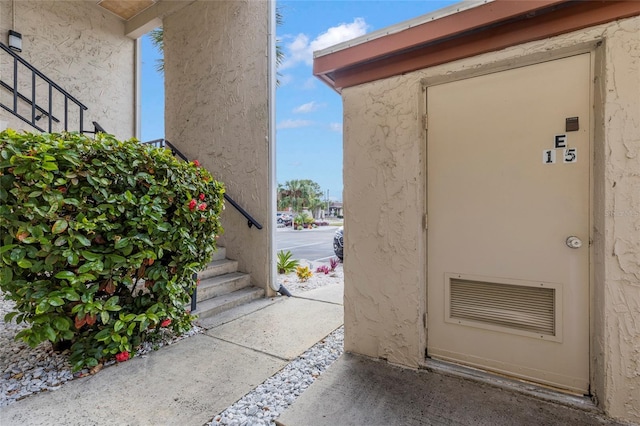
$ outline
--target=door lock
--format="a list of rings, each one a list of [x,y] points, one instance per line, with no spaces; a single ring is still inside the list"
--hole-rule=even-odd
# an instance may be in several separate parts
[[[575,236],[568,236],[566,240],[566,244],[569,248],[576,249],[582,247],[582,243],[581,239]]]

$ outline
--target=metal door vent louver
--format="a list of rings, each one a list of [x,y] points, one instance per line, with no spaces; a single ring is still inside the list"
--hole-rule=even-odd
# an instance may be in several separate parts
[[[449,320],[461,320],[484,324],[493,328],[505,328],[522,332],[550,336],[556,336],[556,292],[555,288],[526,286],[468,280],[464,279],[450,278],[449,311]]]

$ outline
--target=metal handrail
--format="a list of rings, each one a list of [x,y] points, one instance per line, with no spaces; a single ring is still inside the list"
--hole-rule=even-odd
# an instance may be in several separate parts
[[[43,132],[47,131],[51,133],[53,129],[53,122],[59,123],[61,121],[53,115],[53,91],[54,89],[64,97],[64,130],[68,132],[68,120],[69,100],[78,107],[79,113],[79,131],[84,133],[84,113],[88,108],[74,97],[17,54],[4,44],[0,42],[0,49],[11,56],[13,59],[13,84],[12,86],[6,82],[2,81],[1,87],[13,93],[13,101],[11,107],[0,102],[0,106],[25,122],[29,124],[38,130]],[[19,63],[26,67],[31,73],[31,99],[18,91],[18,65]],[[36,104],[36,77],[42,79],[48,86],[48,104],[46,108]],[[18,99],[26,102],[31,105],[31,115],[30,119],[21,114],[18,110]],[[48,116],[48,130],[47,130],[35,123],[40,120],[43,116]]]
[[[156,139],[146,142],[142,142],[142,144],[151,145],[160,148],[166,148],[170,149],[173,155],[180,158],[184,161],[189,161],[186,156],[179,151],[175,146],[165,139]]]
[[[247,223],[249,228],[253,226],[260,230],[264,227],[257,221],[244,209],[234,200],[225,192],[224,195],[225,200],[227,201],[247,219]],[[180,158],[185,161],[189,161],[187,157],[182,153],[172,144],[168,140],[164,139],[157,139],[146,142],[141,143],[146,144],[161,148],[165,147],[171,150],[172,154]]]
[[[250,229],[253,225],[254,226],[258,229],[262,229],[262,225],[255,220],[248,212],[241,207],[225,192],[224,195],[225,200],[226,200],[242,214],[248,221],[248,226]]]

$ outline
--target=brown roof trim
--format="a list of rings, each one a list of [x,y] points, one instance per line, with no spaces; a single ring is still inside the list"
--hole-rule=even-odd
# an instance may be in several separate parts
[[[488,52],[531,41],[537,40],[631,16],[640,15],[640,1],[524,1],[497,0],[493,2],[425,23],[415,27],[314,58],[314,74],[337,91],[344,88]]]

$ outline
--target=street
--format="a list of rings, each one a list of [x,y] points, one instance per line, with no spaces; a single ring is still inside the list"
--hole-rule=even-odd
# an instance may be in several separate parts
[[[335,226],[324,226],[313,229],[296,231],[289,227],[277,229],[276,240],[277,251],[291,251],[293,259],[305,259],[313,262],[317,261],[328,262],[331,257],[335,257],[333,249],[333,239],[335,232],[339,227]]]

